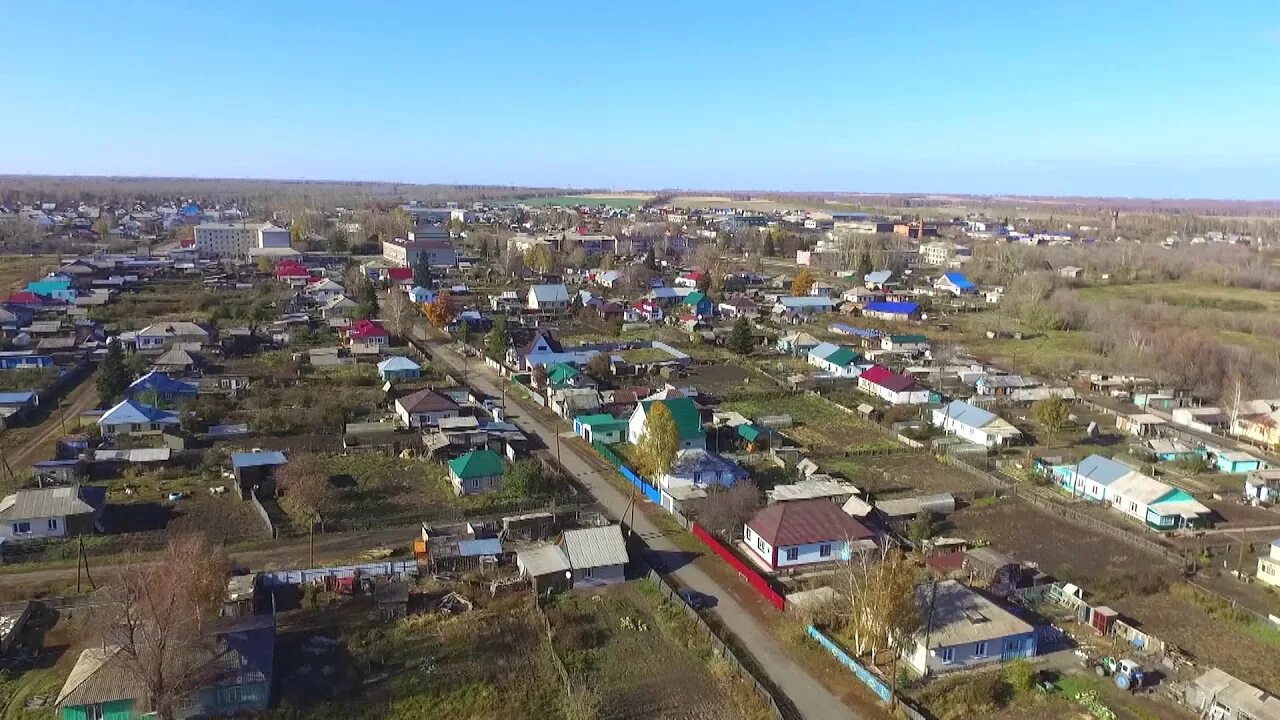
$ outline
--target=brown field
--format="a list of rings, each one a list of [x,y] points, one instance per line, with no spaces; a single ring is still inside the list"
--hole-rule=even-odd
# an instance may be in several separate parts
[[[830,456],[815,458],[822,470],[844,476],[864,491],[882,499],[946,492],[961,494],[990,494],[994,489],[991,484],[942,463],[926,452],[900,452],[889,454],[846,457]]]
[[[58,260],[56,256],[44,255],[31,256],[13,255],[6,255],[0,263],[0,289],[7,295],[24,288],[29,281],[36,280],[58,267]]]
[[[1170,578],[1177,574],[1174,568],[1150,554],[1124,543],[1090,531],[1018,498],[1005,498],[995,502],[974,503],[947,518],[959,535],[988,541],[997,549],[1019,560],[1038,563],[1043,570],[1058,578],[1094,590],[1118,577],[1133,577],[1151,571]]]

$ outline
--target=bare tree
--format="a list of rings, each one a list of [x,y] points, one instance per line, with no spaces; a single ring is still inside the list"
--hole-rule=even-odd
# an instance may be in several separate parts
[[[215,670],[216,645],[205,633],[225,592],[229,562],[223,548],[209,543],[203,535],[194,533],[172,537],[159,561],[144,562],[136,558],[122,566],[113,583],[102,590],[95,617],[102,629],[104,651],[117,650],[114,658],[145,691],[147,704],[160,720],[173,720],[184,701],[200,688]]]
[[[753,480],[748,478],[740,480],[731,487],[716,485],[708,489],[707,497],[696,502],[695,509],[698,523],[711,532],[727,538],[735,538],[740,533],[745,522],[751,518],[762,506],[762,500],[759,488]]]
[[[419,310],[409,298],[407,294],[394,287],[388,294],[388,299],[382,309],[384,321],[388,324],[393,332],[402,337],[408,337],[414,321],[420,314]]]

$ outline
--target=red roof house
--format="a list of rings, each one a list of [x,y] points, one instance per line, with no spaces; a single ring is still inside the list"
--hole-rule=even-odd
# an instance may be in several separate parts
[[[929,403],[931,394],[928,388],[921,385],[912,377],[893,372],[881,366],[872,366],[859,375],[858,384],[860,390],[876,396],[892,405]]]
[[[362,319],[354,322],[349,326],[347,336],[351,342],[385,344],[389,338],[389,332],[374,320]]]
[[[10,295],[5,302],[8,304],[21,305],[43,305],[45,301],[39,296],[34,293],[27,291],[20,291]]]
[[[868,545],[875,534],[860,522],[844,512],[838,505],[825,498],[783,502],[766,507],[749,520],[744,527],[744,542],[769,568],[778,569],[833,561],[844,558]]]
[[[387,276],[390,281],[396,282],[412,281],[414,272],[412,268],[404,267],[393,267],[387,269]]]

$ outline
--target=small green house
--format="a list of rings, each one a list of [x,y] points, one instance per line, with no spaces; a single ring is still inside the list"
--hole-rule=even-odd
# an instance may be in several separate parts
[[[491,449],[473,450],[448,462],[450,480],[454,486],[455,494],[460,495],[492,491],[499,487],[504,468],[501,456]]]
[[[610,445],[620,443],[626,439],[628,424],[628,420],[617,418],[609,414],[595,414],[579,416],[574,420],[574,433],[590,442],[598,442],[605,445]]]

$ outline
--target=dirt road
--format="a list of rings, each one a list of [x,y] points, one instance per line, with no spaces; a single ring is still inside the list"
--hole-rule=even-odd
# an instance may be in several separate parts
[[[55,440],[73,429],[75,417],[94,406],[97,400],[97,394],[93,374],[89,374],[62,399],[62,407],[53,409],[48,418],[36,428],[31,437],[18,448],[8,452],[5,458],[13,472],[20,475],[34,462],[51,458],[40,453],[50,446]]]
[[[770,679],[802,717],[811,720],[846,720],[863,717],[831,693],[790,656],[767,628],[724,587],[691,562],[669,573],[679,584],[718,599],[713,612],[751,654]],[[560,443],[560,453],[562,465],[574,475],[613,519],[622,518],[630,499],[604,477],[593,463],[578,454],[578,450],[570,444]],[[654,551],[679,557],[683,552],[665,533],[640,513],[631,513],[632,527]],[[508,402],[507,416],[526,432],[538,435],[548,448],[556,448],[559,431],[538,417]],[[494,397],[502,396],[502,382],[493,371],[481,362],[466,362],[468,383],[475,389]],[[457,352],[440,340],[429,338],[421,342],[438,362],[445,364],[457,377],[462,377],[464,361]]]

